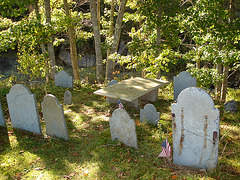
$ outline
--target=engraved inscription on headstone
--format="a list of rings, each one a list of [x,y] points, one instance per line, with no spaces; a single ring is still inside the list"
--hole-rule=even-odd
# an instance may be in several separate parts
[[[38,111],[36,98],[35,94],[32,94],[30,90],[25,86],[24,85],[16,84],[11,88],[9,93],[7,95],[7,100],[11,121],[11,123],[13,128],[17,128],[25,130],[32,132],[41,134],[41,128]]]
[[[196,87],[196,78],[191,76],[189,72],[186,71],[182,71],[177,77],[175,76],[173,77],[174,87],[174,101],[178,99],[177,98],[181,91],[185,89],[185,88],[192,87]]]
[[[46,133],[50,136],[61,138],[67,140],[69,139],[67,129],[66,123],[65,119],[62,105],[60,105],[58,101],[54,95],[49,94],[45,96],[43,102],[41,103],[44,120],[46,124]]]
[[[136,148],[138,148],[136,131],[135,127],[135,123],[124,109],[119,109],[119,108],[115,110],[114,110],[112,114],[112,118],[111,116],[109,122],[110,123],[111,139],[113,140],[117,139],[121,142],[128,146]]]
[[[64,104],[71,105],[72,99],[72,95],[70,91],[66,91],[64,94]]]
[[[173,142],[173,163],[175,164],[198,168],[203,169],[212,169],[216,167],[218,160],[218,154],[219,132],[219,110],[215,108],[213,100],[207,92],[202,89],[194,87],[189,87],[191,88],[187,88],[180,93],[178,97],[177,103],[172,104],[172,120]]]
[[[144,109],[140,109],[140,122],[151,122],[149,123],[157,125],[159,120],[160,114],[161,113],[157,112],[155,106],[152,104],[146,104],[144,107]]]
[[[0,126],[6,126],[5,119],[2,108],[1,103],[0,101]]]
[[[73,88],[73,80],[72,76],[68,75],[65,71],[61,71],[56,74],[55,75],[55,86],[58,86],[68,88]]]

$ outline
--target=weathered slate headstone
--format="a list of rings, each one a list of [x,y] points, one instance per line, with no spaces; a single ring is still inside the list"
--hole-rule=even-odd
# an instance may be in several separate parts
[[[72,95],[70,91],[66,91],[64,94],[64,104],[70,105],[72,101]]]
[[[179,94],[178,98],[177,103],[172,104],[172,114],[173,148],[173,163],[180,165],[203,169],[212,169],[216,167],[218,160],[218,154],[219,132],[219,111],[216,107],[215,109],[213,100],[207,92],[202,89],[194,87],[191,87],[184,90]]]
[[[185,88],[192,87],[196,87],[196,78],[191,76],[189,72],[186,71],[182,71],[177,77],[175,76],[173,77],[174,87],[174,101],[178,99],[177,98],[181,91],[185,89]]]
[[[135,123],[124,109],[119,109],[119,108],[115,110],[114,110],[112,114],[112,118],[111,116],[109,122],[110,123],[111,139],[113,140],[117,139],[121,142],[128,146],[136,148],[138,148],[136,131],[135,127]]]
[[[152,124],[157,125],[159,120],[160,114],[161,113],[157,112],[155,106],[152,104],[146,104],[144,107],[144,109],[140,109],[140,122],[150,122]]]
[[[69,139],[67,129],[66,123],[65,119],[62,105],[60,105],[57,99],[54,95],[49,94],[45,96],[43,102],[41,103],[44,120],[46,124],[46,133],[50,136],[61,138],[67,140]]]
[[[233,101],[226,102],[224,105],[224,107],[225,111],[233,112],[237,112],[237,105],[235,100],[231,100]]]
[[[1,103],[0,101],[0,126],[6,126],[5,119],[2,108]]]
[[[108,86],[112,86],[110,85],[114,84],[118,83],[118,81],[114,79],[115,80],[111,80],[108,84]]]
[[[64,71],[61,71],[56,74],[55,75],[55,86],[58,86],[68,88],[73,88],[73,77],[69,75]]]
[[[9,93],[7,95],[7,100],[11,121],[12,127],[15,128],[26,130],[32,132],[41,134],[41,127],[39,117],[39,113],[38,111],[36,98],[35,94],[32,94],[30,90],[25,86],[24,85],[16,84],[11,88]]]

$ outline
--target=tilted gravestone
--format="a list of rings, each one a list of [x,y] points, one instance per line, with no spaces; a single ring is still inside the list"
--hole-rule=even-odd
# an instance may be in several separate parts
[[[185,88],[192,87],[196,87],[196,78],[191,76],[189,72],[186,71],[182,71],[177,77],[175,76],[173,77],[174,87],[174,101],[178,99],[177,98],[181,91],[185,89]]]
[[[198,168],[203,169],[212,169],[216,167],[218,160],[218,154],[219,132],[219,111],[216,107],[215,109],[213,100],[207,92],[202,89],[194,87],[191,87],[184,90],[179,94],[178,98],[177,103],[172,104],[172,127],[173,135],[172,133],[173,141],[173,163],[175,164]]]
[[[71,105],[72,99],[72,95],[70,91],[66,91],[64,94],[64,104]]]
[[[6,126],[5,119],[2,108],[1,103],[0,101],[0,126],[4,126],[5,127]]]
[[[54,95],[49,94],[45,96],[42,103],[41,102],[42,107],[43,117],[46,124],[46,132],[49,136],[61,138],[67,140],[69,139],[67,129],[66,123],[65,119],[62,105],[60,105],[57,99]]]
[[[55,75],[55,86],[58,86],[68,88],[73,88],[73,77],[69,75],[64,71],[61,71],[56,74]]]
[[[36,133],[41,134],[41,127],[39,117],[39,113],[38,111],[36,98],[35,94],[32,94],[30,90],[25,86],[24,85],[16,84],[11,88],[9,93],[7,95],[7,100],[11,121],[12,127],[15,128],[21,129]]]
[[[114,84],[118,83],[118,81],[114,79],[115,80],[111,80],[108,84],[108,86],[112,86],[110,85]]]
[[[138,148],[136,131],[135,127],[135,123],[124,109],[118,109],[120,108],[113,110],[112,116],[109,121],[110,125],[111,137],[112,140],[118,139],[121,142],[128,146],[133,147],[137,149]]]
[[[160,113],[156,111],[156,109],[154,105],[152,104],[146,104],[144,107],[144,109],[140,109],[140,122],[150,122],[152,124],[157,125],[159,121]]]

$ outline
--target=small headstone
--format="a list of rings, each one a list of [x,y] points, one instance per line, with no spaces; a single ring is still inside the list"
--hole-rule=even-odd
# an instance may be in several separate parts
[[[44,120],[46,124],[46,131],[47,135],[60,138],[67,140],[69,139],[67,129],[66,123],[65,119],[62,105],[60,105],[57,99],[54,95],[49,94],[45,96],[42,103],[41,102]]]
[[[5,127],[6,126],[5,119],[2,108],[1,103],[0,101],[0,126],[4,126]]]
[[[61,71],[56,74],[55,75],[55,86],[58,86],[66,88],[73,88],[73,77],[69,75],[64,71]]]
[[[225,111],[233,112],[237,112],[237,105],[235,100],[231,100],[233,101],[226,102],[224,105],[224,107]]]
[[[177,77],[175,76],[173,77],[174,87],[174,101],[178,99],[177,98],[181,91],[185,89],[185,88],[192,87],[196,87],[196,78],[191,76],[189,72],[186,71],[182,71]]]
[[[161,113],[157,112],[155,106],[152,104],[146,104],[144,107],[144,109],[140,109],[140,122],[150,122],[152,124],[157,125],[159,120],[160,114]]]
[[[7,95],[7,100],[11,121],[12,127],[15,128],[26,130],[32,132],[41,134],[41,127],[39,117],[39,113],[38,111],[36,98],[35,94],[32,94],[30,90],[25,86],[24,85],[16,84],[11,88],[9,93]]]
[[[138,148],[136,131],[135,127],[135,123],[124,109],[119,109],[114,110],[112,114],[112,118],[111,116],[109,122],[110,123],[111,139],[113,140],[117,139],[121,142],[128,146],[133,147],[137,149]]]
[[[72,95],[70,91],[66,91],[64,94],[64,104],[71,105],[72,99]]]
[[[118,81],[114,79],[115,80],[111,80],[108,84],[108,86],[110,86],[114,84],[118,83]]]
[[[173,141],[173,162],[174,164],[187,166],[202,169],[212,169],[216,167],[218,160],[218,154],[219,132],[219,110],[215,108],[213,100],[207,92],[202,89],[194,87],[191,87],[184,90],[179,94],[178,98],[177,103],[172,104],[172,127],[173,135],[172,133]]]

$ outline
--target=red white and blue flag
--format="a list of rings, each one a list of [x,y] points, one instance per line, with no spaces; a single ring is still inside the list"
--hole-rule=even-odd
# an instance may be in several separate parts
[[[157,156],[160,157],[170,157],[171,155],[171,147],[168,142],[167,139],[162,143],[161,147],[162,145],[162,152]]]
[[[119,109],[124,109],[124,107],[119,98],[118,99],[118,103]]]

